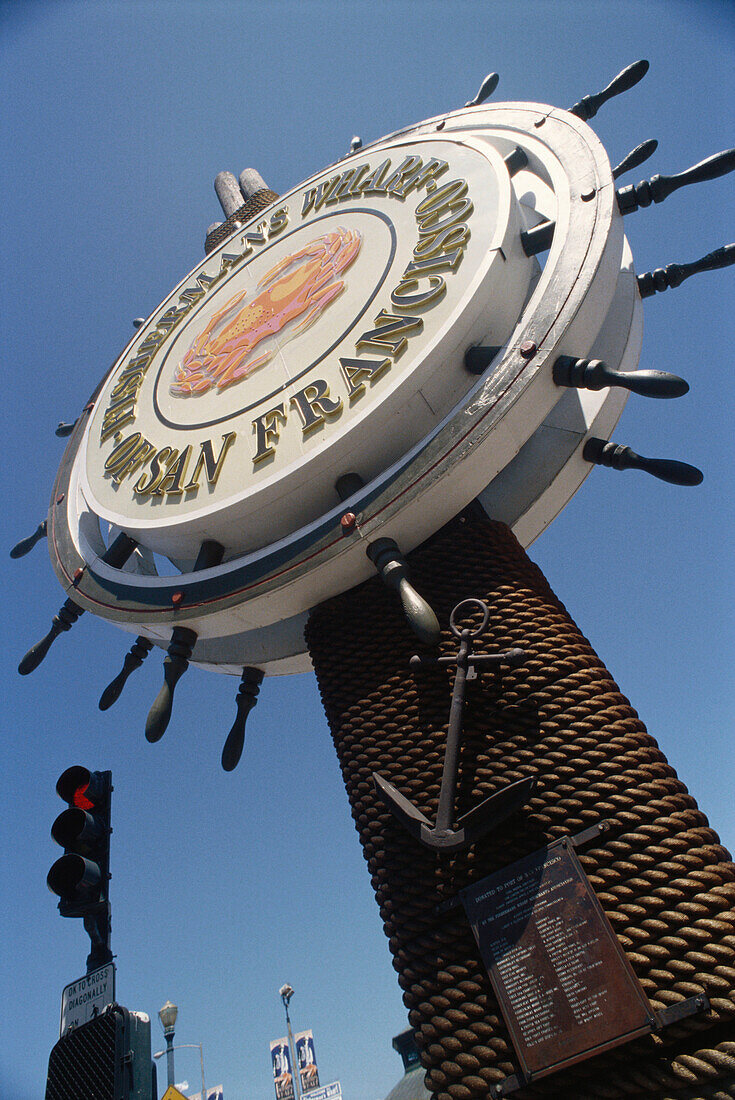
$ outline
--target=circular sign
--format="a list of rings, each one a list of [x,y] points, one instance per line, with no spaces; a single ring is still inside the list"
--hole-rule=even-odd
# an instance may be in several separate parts
[[[245,664],[276,673],[308,669],[302,629],[310,608],[374,573],[367,551],[376,538],[392,538],[406,554],[476,498],[527,546],[566,503],[590,470],[581,453],[590,435],[608,438],[624,406],[625,390],[580,391],[555,385],[552,368],[559,355],[604,359],[613,369],[636,370],[641,340],[641,306],[607,155],[589,126],[565,111],[537,104],[495,104],[449,113],[357,151],[274,202],[244,226],[229,218],[230,235],[189,274],[143,324],[87,407],[72,436],[55,484],[48,526],[52,563],[75,603],[165,647],[178,624],[195,636],[193,663],[237,675]],[[104,560],[112,535],[122,531],[135,541],[136,551],[121,569]],[[548,221],[549,252],[539,260],[524,244],[524,232]]]
[[[100,517],[144,541],[154,551],[178,559],[194,559],[204,536],[221,542],[228,555],[255,550],[317,519],[335,504],[335,479],[354,470],[368,483],[429,434],[463,394],[468,378],[455,350],[486,334],[491,316],[492,340],[505,341],[527,294],[534,265],[516,247],[523,222],[506,167],[495,147],[467,136],[455,141],[435,136],[421,141],[398,140],[338,172],[323,173],[287,196],[205,259],[150,317],[108,378],[91,417],[81,484],[85,499]]]

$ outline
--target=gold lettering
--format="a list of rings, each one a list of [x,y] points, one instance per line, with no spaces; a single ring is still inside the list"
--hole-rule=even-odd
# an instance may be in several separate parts
[[[392,358],[396,359],[404,352],[407,342],[407,336],[422,330],[423,324],[422,318],[409,316],[403,317],[393,315],[384,310],[375,319],[376,328],[365,332],[359,338],[356,344],[356,348],[372,346],[388,352]]]
[[[189,444],[179,456],[177,451],[173,451],[171,458],[167,465],[165,474],[153,490],[148,490],[155,495],[178,495],[184,492],[182,482],[185,475],[192,449]]]
[[[145,369],[138,367],[133,367],[130,362],[120,374],[114,387],[110,394],[113,399],[123,385],[129,380],[133,380],[138,388],[142,382],[145,374]]]
[[[220,278],[233,266],[243,258],[243,254],[233,254],[223,253],[220,258],[220,271],[216,277],[216,281]]]
[[[468,198],[449,203],[447,207],[449,213],[443,221],[436,220],[442,211],[431,211],[419,221],[419,234],[432,234],[443,229],[459,224],[468,219],[474,210],[473,203]]]
[[[139,355],[130,360],[129,360],[120,376],[121,377],[129,371],[138,370],[145,371],[150,363],[151,359],[151,355]]]
[[[186,288],[179,296],[179,302],[183,302],[187,310],[203,297],[205,293],[204,289],[193,287],[195,288]]]
[[[304,195],[301,213],[302,219],[313,208],[316,194],[316,188],[309,188],[304,194]]]
[[[386,191],[382,181],[390,167],[391,163],[390,159],[386,159],[378,167],[367,179],[363,181],[360,187],[360,193],[365,194],[381,193]]]
[[[141,465],[155,452],[155,448],[137,432],[118,444],[108,457],[104,465],[105,471],[111,475],[113,480],[119,484],[123,478],[134,472]]]
[[[455,225],[448,228],[443,229],[438,232],[420,239],[414,251],[414,257],[418,259],[436,256],[454,246],[464,249],[470,236],[469,227],[462,225]]]
[[[350,401],[355,400],[365,392],[365,382],[369,380],[371,384],[391,366],[390,358],[371,360],[364,360],[349,358],[340,358],[339,362],[343,376],[347,385]]]
[[[405,197],[413,188],[420,188],[431,179],[435,179],[448,168],[448,162],[432,158],[424,166],[420,163],[416,170],[405,176],[402,182],[391,190],[391,194],[397,194],[401,197]]]
[[[258,225],[256,229],[248,232],[244,234],[242,239],[243,243],[247,245],[247,251],[249,254],[252,245],[262,245],[266,243],[266,236],[265,232],[269,222],[265,221]]]
[[[418,221],[427,224],[430,218],[437,217],[445,209],[451,209],[452,204],[466,196],[468,188],[466,180],[457,179],[446,183],[435,191],[428,195],[416,206],[415,213]]]
[[[143,354],[154,353],[158,348],[165,336],[165,333],[158,332],[156,329],[149,333],[144,341],[138,348],[138,352]]]
[[[146,485],[145,474],[137,481],[134,487],[134,492],[140,495],[153,495],[167,472],[166,466],[172,466],[178,458],[178,450],[170,447],[164,447],[150,458],[150,479]]]
[[[219,455],[215,457],[211,440],[206,440],[200,444],[200,451],[191,480],[185,487],[185,491],[190,491],[199,488],[199,479],[204,468],[207,481],[210,486],[215,486],[219,477],[227,454],[236,436],[236,432],[229,432],[222,436],[222,444]]]
[[[342,173],[338,179],[337,183],[330,191],[329,195],[325,201],[325,205],[332,205],[345,198],[349,187],[357,173],[357,169],[351,168]]]
[[[312,431],[324,423],[325,419],[335,418],[342,411],[342,403],[341,399],[334,400],[329,397],[329,390],[326,381],[318,378],[291,397],[291,404],[297,408],[302,421],[302,433],[306,434]]]
[[[275,453],[275,449],[280,437],[279,425],[285,424],[287,419],[283,404],[279,404],[251,422],[256,435],[256,452],[253,458],[253,463],[256,464]]]
[[[185,301],[188,306],[192,306],[203,297],[206,292],[215,280],[215,277],[202,272],[198,275],[196,281],[198,286],[186,288],[179,296],[179,301]]]
[[[335,176],[318,184],[315,190],[313,206],[316,212],[324,205],[341,178],[340,176]]]
[[[162,326],[170,330],[178,324],[181,319],[185,316],[188,311],[189,307],[178,308],[174,306],[168,309],[164,315],[158,320],[157,325]]]
[[[104,443],[109,437],[119,431],[125,426],[135,420],[135,409],[136,399],[132,398],[125,402],[108,408],[105,412],[100,434],[100,442]]]
[[[463,255],[462,249],[458,249],[436,258],[430,257],[409,263],[406,268],[404,273],[404,277],[415,274],[419,275],[423,274],[436,273],[441,271],[454,270],[458,267]]]
[[[280,232],[285,228],[289,220],[289,213],[287,207],[282,207],[275,211],[271,216],[268,231],[269,238],[274,236]]]
[[[391,295],[391,303],[396,310],[421,310],[432,306],[442,298],[446,292],[446,282],[441,276],[433,274],[428,276],[430,288],[422,293],[409,293],[418,289],[419,279],[403,277],[400,283],[396,286]]]
[[[416,155],[408,155],[401,164],[395,171],[385,182],[383,190],[398,197],[402,197],[401,188],[403,182],[404,176],[409,176],[411,172],[420,167],[423,163],[420,157]]]
[[[137,395],[138,390],[143,377],[142,372],[135,372],[131,374],[123,374],[111,392],[110,407],[126,403],[126,399],[130,397],[134,399]]]
[[[354,177],[346,191],[344,197],[354,197],[358,196],[362,193],[364,182],[364,177],[365,173],[369,172],[370,168],[369,164],[364,164],[357,169]]]

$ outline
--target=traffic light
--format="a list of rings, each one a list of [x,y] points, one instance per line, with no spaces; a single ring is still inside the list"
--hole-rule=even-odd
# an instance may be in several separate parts
[[[93,947],[87,961],[88,971],[111,961],[112,955],[109,947],[110,925],[109,893],[108,889],[111,823],[111,771],[91,771],[81,766],[74,766],[65,770],[56,784],[57,793],[68,806],[57,818],[51,829],[52,838],[64,849],[64,854],[52,866],[47,877],[48,888],[59,897],[58,909],[62,917],[82,917]]]

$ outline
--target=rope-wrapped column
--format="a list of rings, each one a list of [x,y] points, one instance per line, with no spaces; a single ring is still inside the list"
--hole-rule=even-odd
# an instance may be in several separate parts
[[[441,654],[456,654],[456,639],[447,628],[452,607],[469,596],[485,600],[491,617],[481,645],[485,652],[520,647],[528,654],[523,666],[481,674],[467,685],[457,800],[457,816],[511,781],[534,775],[537,785],[527,805],[467,851],[453,856],[436,854],[409,837],[376,795],[371,773],[379,772],[433,821],[436,813],[452,685],[452,669],[410,670],[409,659],[420,647],[406,625],[398,602],[377,577],[315,609],[307,626],[307,641],[400,984],[419,1045],[427,1084],[438,1100],[469,1100],[491,1096],[493,1086],[520,1069],[463,909],[437,914],[437,906],[466,886],[562,836],[574,834],[605,818],[612,826],[603,839],[581,856],[582,864],[654,1008],[661,1008],[706,991],[712,1009],[539,1081],[515,1094],[519,1097],[612,1098],[735,1097],[735,866],[701,811],[599,659],[508,529],[471,507],[408,557],[413,584],[432,605],[442,625]]]

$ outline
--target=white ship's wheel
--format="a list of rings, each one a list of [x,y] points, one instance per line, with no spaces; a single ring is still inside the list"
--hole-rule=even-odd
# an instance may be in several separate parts
[[[120,673],[104,691],[99,705],[106,710],[154,644],[167,649],[163,687],[150,712],[145,736],[157,741],[169,721],[176,682],[189,664],[240,676],[237,717],[223,750],[223,766],[234,768],[242,748],[245,719],[264,675],[308,670],[303,630],[310,609],[377,573],[399,594],[410,624],[423,642],[436,643],[441,628],[431,608],[409,584],[404,556],[475,500],[528,546],[572,497],[593,464],[641,468],[676,484],[699,484],[701,472],[683,463],[642,457],[608,440],[630,391],[661,397],[679,396],[689,388],[676,376],[638,368],[642,331],[641,298],[679,284],[691,275],[735,263],[735,245],[636,277],[621,217],[685,187],[735,170],[735,149],[725,150],[674,176],[660,176],[615,190],[616,177],[647,159],[657,143],[644,142],[613,170],[601,144],[586,122],[606,100],[638,83],[648,67],[642,60],[624,70],[601,92],[565,111],[536,103],[482,104],[498,80],[489,76],[472,105],[410,127],[363,148],[355,138],[349,155],[278,199],[250,168],[237,181],[226,173],[216,182],[228,219],[207,235],[208,254],[144,322],[83,410],[72,432],[56,481],[47,520],[10,552],[19,557],[47,532],[53,566],[69,596],[46,634],[19,662],[22,675],[36,669],[54,640],[88,610],[137,635]]]
[[[239,674],[245,664],[277,673],[308,668],[302,633],[304,618],[313,605],[367,578],[375,571],[365,548],[378,537],[393,539],[407,553],[476,497],[527,546],[557,514],[590,471],[581,451],[588,436],[608,438],[626,401],[624,389],[582,390],[555,385],[552,368],[560,356],[602,360],[613,369],[636,370],[641,341],[641,307],[608,157],[594,132],[574,115],[545,105],[517,103],[473,107],[427,121],[357,151],[295,189],[235,232],[188,275],[137,332],[74,429],[55,484],[48,525],[53,566],[75,603],[165,647],[176,624],[197,634],[192,660],[203,667]],[[103,560],[109,527],[128,533],[138,548],[123,569]],[[544,264],[524,250],[522,233],[549,220],[556,226]],[[275,310],[293,291],[297,298],[274,320]],[[265,309],[270,332],[256,330]]]

